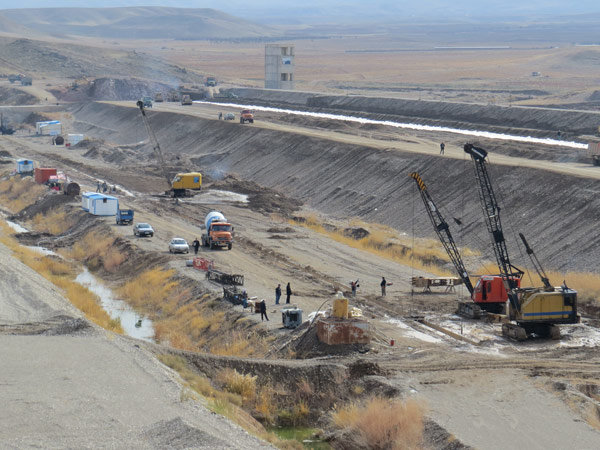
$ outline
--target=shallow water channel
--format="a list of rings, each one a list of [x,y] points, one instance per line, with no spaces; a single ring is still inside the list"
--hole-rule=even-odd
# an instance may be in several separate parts
[[[109,315],[113,319],[118,318],[125,333],[130,336],[135,338],[153,342],[154,334],[154,328],[151,320],[143,318],[139,315],[125,302],[116,298],[111,290],[105,286],[85,268],[76,278],[75,281],[88,289],[100,298],[101,306]],[[6,214],[0,213],[0,217],[2,217],[11,229],[18,233],[25,233],[30,231],[15,222],[5,220]],[[51,250],[41,246],[25,246],[25,248],[35,251],[45,256],[60,256]]]
[[[124,332],[129,336],[151,342],[154,342],[154,328],[150,319],[143,318],[137,313],[125,302],[116,298],[111,290],[105,286],[93,275],[85,267],[82,272],[75,279],[76,282],[87,288],[100,298],[100,303],[104,309],[112,319],[119,319]],[[137,325],[141,318],[141,325]]]
[[[75,281],[84,286],[99,297],[103,308],[113,319],[118,318],[125,333],[130,336],[135,338],[153,342],[154,332],[152,321],[142,317],[135,312],[127,303],[114,297],[113,291],[105,286],[85,268],[76,278]],[[141,325],[137,325],[141,318]]]

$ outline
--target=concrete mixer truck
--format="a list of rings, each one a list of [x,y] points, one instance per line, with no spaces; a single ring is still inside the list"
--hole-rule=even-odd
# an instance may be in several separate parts
[[[223,214],[217,211],[212,211],[207,214],[204,223],[206,231],[201,237],[203,246],[213,249],[217,247],[226,247],[231,250],[233,242],[233,227],[227,221]]]

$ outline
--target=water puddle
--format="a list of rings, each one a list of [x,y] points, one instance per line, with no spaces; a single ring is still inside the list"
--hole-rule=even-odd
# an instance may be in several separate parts
[[[441,339],[433,336],[416,330],[408,325],[402,321],[398,319],[389,318],[383,322],[392,324],[403,330],[403,334],[404,336],[420,340],[425,342],[436,343],[440,343],[445,342]]]
[[[14,222],[6,220],[7,225],[17,233],[25,233],[29,232],[29,230]]]
[[[257,111],[274,112],[295,115],[333,120],[337,120],[364,124],[383,125],[398,128],[425,131],[445,132],[463,135],[510,141],[542,144],[543,145],[550,145],[580,149],[588,149],[587,143],[582,143],[545,138],[538,138],[530,136],[522,136],[476,130],[459,129],[455,128],[439,126],[424,125],[412,123],[404,123],[385,120],[378,120],[352,116],[296,110],[292,110],[254,105],[244,105],[232,103],[222,103],[202,101],[194,101],[194,103],[217,105],[225,107],[233,107],[243,109],[251,109]]]
[[[84,286],[99,297],[103,308],[113,319],[118,318],[125,333],[129,336],[151,342],[153,342],[154,332],[152,321],[144,317],[139,324],[141,316],[131,309],[129,305],[123,301],[115,298],[113,292],[108,288],[103,285],[85,268],[76,278],[75,281]]]
[[[236,193],[235,192],[219,190],[207,190],[209,191],[204,191],[197,195],[189,199],[185,201],[189,203],[208,204],[238,203],[248,203],[248,195]]]
[[[57,256],[61,257],[59,255],[53,251],[47,248],[39,246],[24,246],[24,247],[37,253],[39,253],[45,256]]]

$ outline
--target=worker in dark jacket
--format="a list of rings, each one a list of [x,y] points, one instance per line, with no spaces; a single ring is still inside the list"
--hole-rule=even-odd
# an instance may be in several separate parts
[[[200,243],[196,237],[195,239],[192,244],[192,245],[194,249],[195,255],[197,255],[199,250],[200,244]]]
[[[289,304],[292,293],[291,287],[289,282],[288,281],[286,288],[286,304]]]
[[[275,304],[279,304],[280,299],[282,294],[281,286],[279,283],[275,290]]]
[[[386,290],[387,282],[385,278],[386,277],[382,277],[382,280],[380,284],[381,288],[381,294],[382,296],[386,296]]]
[[[269,320],[267,316],[266,303],[264,299],[260,302],[261,321],[263,321],[263,319]]]

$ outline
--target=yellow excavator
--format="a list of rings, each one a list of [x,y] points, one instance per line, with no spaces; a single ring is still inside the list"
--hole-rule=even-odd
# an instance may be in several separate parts
[[[149,123],[146,113],[144,102],[141,100],[136,103],[141,112],[144,124],[152,144],[154,153],[159,164],[163,175],[170,187],[170,190],[166,191],[165,194],[172,197],[189,197],[194,195],[192,191],[201,190],[202,186],[202,174],[198,172],[178,173],[171,179],[167,171],[163,154],[157,139]]]
[[[516,281],[521,271],[511,264],[509,257],[500,219],[500,208],[496,199],[486,165],[487,151],[471,144],[467,144],[463,147],[465,152],[470,155],[475,167],[475,175],[479,185],[479,195],[488,230],[492,239],[493,249],[508,296],[509,301],[508,316],[511,322],[504,323],[502,329],[503,335],[518,340],[524,340],[533,335],[555,339],[560,339],[560,331],[557,325],[578,323],[580,318],[577,312],[577,292],[565,285],[558,287],[552,286],[546,274],[534,253],[521,232],[520,237],[533,264],[535,269],[542,281],[544,287],[535,287],[525,288],[519,287]]]

